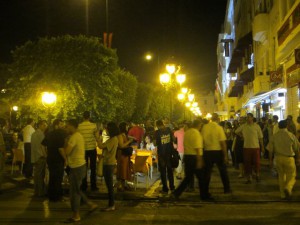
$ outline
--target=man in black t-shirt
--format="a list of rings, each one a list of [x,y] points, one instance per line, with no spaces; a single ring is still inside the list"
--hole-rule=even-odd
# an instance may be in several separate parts
[[[159,170],[161,175],[161,181],[163,186],[162,193],[163,193],[167,194],[169,189],[173,190],[175,189],[173,171],[171,163],[171,152],[173,148],[173,136],[171,131],[170,128],[164,126],[163,122],[159,119],[156,123],[156,125],[158,129],[155,133],[155,139],[157,147],[158,161]],[[168,187],[167,182],[167,178],[168,176],[169,184],[169,188]]]
[[[49,182],[48,195],[50,201],[58,201],[62,200],[63,194],[62,182],[64,173],[64,169],[66,158],[63,150],[66,136],[67,136],[66,132],[62,128],[64,127],[64,123],[61,119],[56,119],[53,123],[54,130],[48,133],[48,134],[43,141],[42,144],[47,147],[47,162],[49,170]]]

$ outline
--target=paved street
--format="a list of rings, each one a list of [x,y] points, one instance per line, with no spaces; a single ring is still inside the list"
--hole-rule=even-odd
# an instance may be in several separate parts
[[[232,168],[229,169],[233,193],[228,195],[222,194],[222,188],[216,167],[214,170],[214,174],[211,185],[211,192],[215,198],[215,202],[200,202],[198,192],[185,192],[177,202],[172,201],[167,197],[159,196],[159,186],[158,175],[156,172],[149,189],[146,191],[144,183],[139,183],[137,190],[124,193],[116,193],[116,204],[117,210],[114,212],[101,212],[100,210],[88,215],[88,209],[82,205],[82,221],[76,224],[123,224],[121,225],[145,224],[218,224],[299,224],[300,215],[299,211],[300,207],[300,183],[298,179],[295,189],[292,201],[281,201],[277,186],[277,182],[267,167],[267,163],[263,161],[262,172],[262,181],[259,183],[253,183],[249,185],[244,184],[245,181],[237,178],[238,172]],[[11,187],[5,191],[0,197],[0,224],[34,224],[38,223],[47,224],[61,224],[61,222],[70,216],[69,201],[56,203],[49,202],[45,199],[36,199],[32,198],[32,184],[28,184],[20,182],[11,182]],[[107,203],[105,191],[105,185],[99,181],[99,185],[100,189],[99,193],[89,193],[90,198],[93,198],[100,208],[105,207]]]

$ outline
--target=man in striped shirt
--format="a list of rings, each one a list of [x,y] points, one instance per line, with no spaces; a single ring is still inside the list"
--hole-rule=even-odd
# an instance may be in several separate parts
[[[90,177],[91,189],[92,191],[96,191],[98,190],[96,180],[96,160],[97,156],[96,145],[96,139],[98,134],[97,127],[95,123],[90,122],[90,113],[89,111],[85,111],[83,115],[84,122],[83,120],[83,122],[79,124],[78,131],[80,132],[84,139],[85,145],[85,154],[86,164],[87,168],[90,167]],[[82,186],[82,190],[85,191],[87,190],[87,176],[83,179]]]

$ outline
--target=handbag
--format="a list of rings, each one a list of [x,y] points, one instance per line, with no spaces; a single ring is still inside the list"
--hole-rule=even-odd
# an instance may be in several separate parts
[[[176,149],[172,149],[171,152],[171,162],[172,168],[177,168],[179,164],[179,160],[181,160],[179,153]]]
[[[127,156],[131,156],[133,152],[133,148],[132,147],[129,147],[122,149],[122,155]]]

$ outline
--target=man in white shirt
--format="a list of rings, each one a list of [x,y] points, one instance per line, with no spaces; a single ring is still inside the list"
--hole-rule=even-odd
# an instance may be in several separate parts
[[[293,188],[296,181],[296,171],[295,158],[296,160],[296,164],[299,165],[299,143],[296,137],[292,133],[287,130],[287,120],[283,120],[279,122],[279,130],[273,137],[270,141],[269,148],[270,153],[272,153],[274,153],[278,174],[279,185],[281,197],[283,199],[290,200],[292,193]],[[270,163],[271,169],[273,164],[272,154],[271,154],[270,159]]]
[[[22,132],[23,136],[24,148],[24,159],[25,157],[23,168],[23,173],[26,178],[28,178],[32,177],[33,169],[31,162],[31,137],[34,132],[35,132],[34,125],[34,120],[30,118],[27,121],[27,125],[23,128]]]
[[[46,193],[45,181],[46,163],[46,158],[47,156],[45,146],[42,145],[42,141],[44,140],[45,136],[44,132],[47,128],[47,122],[44,120],[40,120],[37,125],[38,127],[36,131],[32,134],[31,139],[31,163],[33,164],[34,174],[34,195],[37,197],[44,197]]]
[[[255,123],[254,122],[254,118],[252,113],[248,113],[247,116],[247,123],[244,124],[236,129],[235,133],[238,134],[242,135],[244,139],[244,164],[245,172],[246,180],[247,178],[246,184],[250,184],[252,181],[252,168],[254,168],[254,172],[256,173],[256,181],[260,183],[260,147],[264,153],[263,136],[260,126]]]
[[[218,168],[221,178],[223,185],[225,195],[226,194],[231,192],[229,179],[227,171],[228,158],[227,151],[226,140],[226,136],[223,128],[218,124],[219,120],[219,114],[213,113],[210,123],[204,125],[201,132],[203,137],[204,145],[204,151],[203,155],[204,161],[204,177],[205,175],[204,184],[204,188],[203,192],[207,199],[207,200],[211,200],[212,198],[209,192],[209,186],[213,165],[216,164]]]
[[[96,137],[99,136],[96,124],[91,122],[90,121],[90,112],[86,110],[83,114],[84,121],[78,125],[78,131],[80,132],[84,139],[85,145],[85,157],[87,168],[90,167],[90,175],[91,189],[92,191],[96,191],[98,190],[97,186],[96,163],[97,156],[96,145]],[[83,179],[82,186],[82,190],[86,192],[87,186],[87,176]]]

